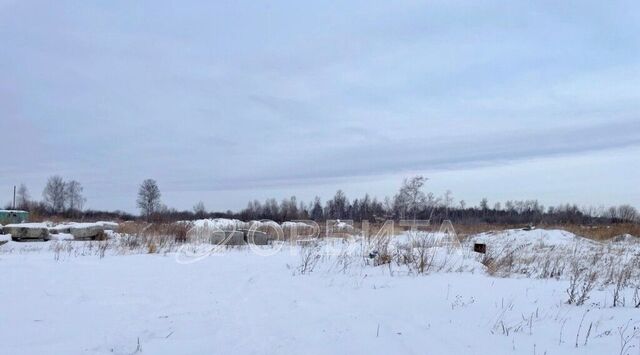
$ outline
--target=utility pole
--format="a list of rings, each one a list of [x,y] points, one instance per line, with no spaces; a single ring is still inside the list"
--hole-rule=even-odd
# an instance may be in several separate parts
[[[16,208],[16,187],[14,184],[13,191],[13,210],[17,209]]]

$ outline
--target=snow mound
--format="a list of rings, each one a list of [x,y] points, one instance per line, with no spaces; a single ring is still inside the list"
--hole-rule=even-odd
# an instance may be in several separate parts
[[[107,230],[117,230],[119,226],[119,224],[115,222],[105,221],[99,221],[94,223],[102,227]]]
[[[527,230],[513,229],[504,231],[483,233],[470,237],[469,241],[475,243],[483,243],[489,245],[499,245],[513,247],[521,247],[529,245],[546,246],[552,247],[557,246],[571,246],[577,243],[582,244],[596,244],[597,242],[584,238],[563,230],[547,230],[541,229]]]
[[[192,221],[194,227],[202,228],[206,227],[214,229],[227,230],[239,229],[247,227],[249,223],[236,219],[217,218],[213,219],[203,219]]]
[[[329,228],[332,232],[339,233],[351,233],[355,232],[355,229],[352,224],[339,220],[337,220],[331,224],[327,222],[327,228]]]
[[[105,222],[97,222],[93,223],[81,222],[67,222],[53,226],[50,226],[49,229],[50,230],[62,231],[67,230],[70,228],[92,228],[99,227],[97,228],[103,227]]]
[[[14,228],[25,228],[29,229],[44,228],[51,228],[54,224],[50,222],[40,222],[34,223],[36,222],[32,223],[24,223],[10,224],[3,227]]]
[[[102,221],[94,222],[65,222],[57,224],[49,221],[43,221],[45,222],[40,222],[18,223],[6,225],[5,227],[37,228],[47,228],[50,230],[62,230],[67,229],[71,227],[83,228],[100,227],[117,227],[119,223],[113,222]]]
[[[306,228],[311,226],[307,223],[301,222],[285,221],[287,222],[283,222],[282,225],[281,225],[283,229],[292,228]]]
[[[191,221],[182,221],[185,223],[190,223],[197,228],[205,228],[224,230],[230,230],[249,229],[253,227],[264,228],[275,228],[282,227],[283,229],[295,227],[308,227],[308,224],[301,222],[285,222],[281,225],[273,221],[262,221],[254,220],[246,222],[237,219],[217,218],[214,219],[203,219]]]

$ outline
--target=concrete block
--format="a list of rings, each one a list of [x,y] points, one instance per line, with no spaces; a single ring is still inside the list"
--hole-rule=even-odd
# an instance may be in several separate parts
[[[213,244],[236,245],[242,245],[246,244],[244,237],[244,233],[240,231],[218,231],[211,233],[210,242]]]
[[[103,233],[104,229],[100,226],[95,225],[91,226],[75,226],[71,225],[69,229],[69,234],[73,235],[74,239],[93,239],[102,233]]]
[[[61,226],[57,226],[49,228],[50,235],[51,234],[56,234],[61,233],[70,234],[70,226],[64,225],[59,225]]]
[[[269,241],[275,239],[270,236],[266,233],[258,231],[243,231],[245,238],[247,242],[248,243],[256,245],[268,245]]]
[[[48,228],[44,227],[18,226],[20,225],[11,225],[3,227],[3,233],[11,235],[13,240],[32,239],[38,239],[47,240],[49,236]]]
[[[119,224],[114,222],[95,222],[103,228],[103,230],[117,231],[119,227]]]

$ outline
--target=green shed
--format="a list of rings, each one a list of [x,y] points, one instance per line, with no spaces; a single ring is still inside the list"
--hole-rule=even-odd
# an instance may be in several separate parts
[[[0,225],[5,225],[15,223],[19,223],[26,222],[28,219],[29,212],[18,210],[0,210]]]

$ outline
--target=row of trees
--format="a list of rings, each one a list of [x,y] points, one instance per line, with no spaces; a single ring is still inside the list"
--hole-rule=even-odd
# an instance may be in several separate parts
[[[135,217],[120,211],[109,212],[99,211],[83,211],[84,204],[86,203],[86,199],[83,194],[83,187],[81,183],[75,180],[65,181],[59,174],[49,177],[42,193],[42,201],[33,200],[29,191],[25,184],[21,184],[16,192],[15,207],[9,202],[6,207],[26,210],[39,215],[52,215],[75,216],[81,215],[98,217],[101,216],[111,216],[129,218]],[[152,179],[146,179],[140,186],[138,195],[137,204],[145,218],[150,218],[153,216],[165,214],[173,211],[168,209],[160,200],[161,195],[157,183]],[[203,204],[201,208],[201,213],[205,212]]]
[[[279,205],[275,199],[269,199],[262,203],[255,201],[250,202],[246,208],[239,213],[239,217],[245,220],[258,219],[269,219],[280,221],[295,219],[309,219],[320,221],[331,219],[347,219],[357,221],[365,220],[373,222],[389,219],[428,219],[436,223],[445,219],[467,224],[482,223],[516,224],[533,223],[547,223],[551,224],[574,223],[580,224],[622,222],[639,222],[640,214],[633,206],[625,205],[607,208],[601,207],[597,208],[591,207],[582,208],[568,204],[546,208],[536,200],[511,200],[504,203],[497,202],[491,206],[487,198],[483,198],[477,206],[468,206],[464,199],[456,202],[451,191],[447,191],[441,197],[423,190],[427,181],[425,177],[417,176],[404,180],[397,194],[381,201],[366,195],[351,202],[342,191],[338,190],[334,197],[323,205],[317,196],[311,204],[297,203],[295,197],[282,200]]]
[[[83,195],[83,187],[77,180],[64,181],[62,177],[56,175],[49,178],[43,192],[43,201],[51,208],[54,213],[61,213],[65,211],[75,212],[82,210],[86,199]]]
[[[250,220],[268,219],[280,222],[299,219],[309,219],[317,221],[332,219],[378,222],[388,219],[428,219],[436,223],[447,218],[457,223],[491,223],[512,224],[535,223],[574,223],[585,224],[619,222],[640,222],[640,214],[633,206],[625,205],[607,208],[601,207],[590,207],[582,208],[568,204],[546,208],[536,200],[530,200],[498,202],[491,206],[487,198],[483,198],[477,206],[468,206],[464,199],[456,202],[451,191],[447,191],[441,197],[425,191],[424,187],[428,179],[422,176],[416,176],[404,180],[399,190],[393,197],[380,200],[367,194],[363,197],[350,200],[342,190],[338,190],[334,196],[323,204],[319,196],[309,203],[298,201],[295,196],[278,201],[272,198],[262,202],[255,200],[248,203],[247,207],[239,212],[208,212],[203,202],[198,202],[191,211],[179,211],[169,208],[162,203],[160,188],[154,179],[145,179],[139,188],[136,202],[142,217],[148,220],[182,220],[198,218],[214,218],[223,217]],[[81,212],[86,199],[82,196],[83,189],[81,184],[75,180],[65,181],[59,176],[51,176],[43,191],[43,202],[31,202],[26,186],[21,185],[17,192],[17,204],[18,208],[53,214],[69,214]],[[129,219],[135,217],[122,212],[83,211],[83,215],[89,217],[103,216]]]
[[[67,181],[55,174],[48,179],[42,194],[42,201],[38,201],[32,200],[30,193],[25,184],[21,184],[16,192],[16,208],[25,210],[41,212],[43,214],[72,214],[81,212],[87,199],[83,195],[83,188],[80,182],[75,180]]]
[[[373,221],[385,217],[385,208],[384,203],[367,195],[359,199],[355,198],[351,203],[342,190],[338,190],[335,196],[323,206],[319,197],[316,197],[313,202],[307,204],[302,201],[298,202],[295,196],[283,200],[279,203],[273,198],[267,200],[263,203],[257,200],[249,202],[248,206],[239,213],[238,217],[243,220],[266,219],[281,221],[300,219],[310,219],[318,221],[322,221],[328,219],[351,219],[360,221],[365,220],[369,220]]]

